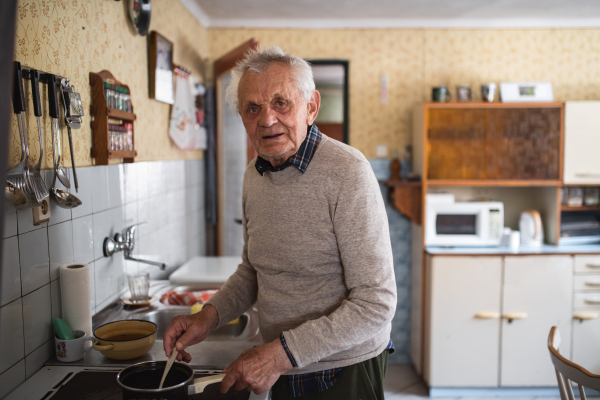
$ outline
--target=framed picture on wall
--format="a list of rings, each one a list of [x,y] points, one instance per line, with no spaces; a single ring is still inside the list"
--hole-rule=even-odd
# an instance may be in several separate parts
[[[150,35],[149,58],[149,97],[170,104],[174,104],[174,84],[173,61],[173,43],[155,31],[152,31]]]

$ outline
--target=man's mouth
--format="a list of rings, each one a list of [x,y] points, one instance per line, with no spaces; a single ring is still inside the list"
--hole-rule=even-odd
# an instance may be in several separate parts
[[[271,140],[276,139],[284,134],[282,133],[275,133],[277,134],[263,136],[262,138],[265,140]]]

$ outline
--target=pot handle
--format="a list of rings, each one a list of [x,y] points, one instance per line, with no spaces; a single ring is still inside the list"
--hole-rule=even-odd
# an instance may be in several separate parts
[[[99,342],[95,342],[93,346],[94,349],[98,351],[101,351],[112,350],[114,346],[112,343],[107,345],[100,345]]]
[[[207,386],[214,383],[218,383],[222,381],[226,374],[218,374],[220,375],[215,375],[194,379],[193,384],[189,388],[189,394],[197,394],[202,393]]]

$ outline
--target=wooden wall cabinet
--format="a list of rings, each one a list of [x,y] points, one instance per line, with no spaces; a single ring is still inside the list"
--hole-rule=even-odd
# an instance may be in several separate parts
[[[424,370],[425,379],[431,387],[489,387],[556,386],[556,380],[554,370],[548,358],[546,341],[551,326],[558,325],[564,340],[560,353],[570,355],[570,331],[572,315],[572,290],[573,256],[429,256],[427,257],[428,293],[426,303],[425,361]]]
[[[90,84],[92,88],[91,124],[93,135],[93,146],[91,150],[91,155],[95,160],[95,165],[109,165],[109,159],[123,159],[123,163],[132,163],[137,155],[135,148],[135,131],[134,122],[137,116],[132,112],[128,112],[108,107],[104,87],[104,80],[110,80],[114,85],[123,87],[129,90],[129,87],[115,79],[113,75],[108,71],[105,70],[98,73],[90,73]],[[110,142],[109,133],[109,118],[131,123],[133,128],[133,142],[134,150],[111,150],[109,146]]]

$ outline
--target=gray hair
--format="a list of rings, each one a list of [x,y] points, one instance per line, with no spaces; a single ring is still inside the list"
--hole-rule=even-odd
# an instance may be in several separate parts
[[[248,71],[259,74],[265,72],[273,62],[277,62],[289,66],[295,73],[295,82],[297,87],[300,91],[303,99],[307,102],[310,100],[315,89],[315,85],[310,64],[300,57],[295,57],[289,54],[284,53],[280,47],[274,46],[261,50],[249,50],[243,59],[237,63],[235,67],[231,70],[232,79],[226,90],[226,100],[233,109],[239,112],[238,95],[238,89],[240,80],[244,73]]]

